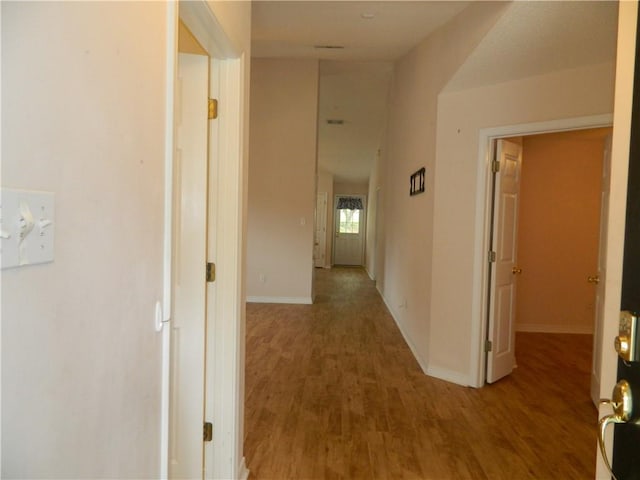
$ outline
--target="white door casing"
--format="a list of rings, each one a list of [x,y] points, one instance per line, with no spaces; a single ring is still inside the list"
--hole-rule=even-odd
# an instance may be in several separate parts
[[[493,240],[492,252],[495,252],[495,262],[492,263],[490,285],[488,337],[491,343],[491,350],[487,354],[487,382],[492,383],[511,373],[515,365],[515,316],[517,275],[513,272],[517,265],[517,245],[519,190],[521,174],[522,150],[520,145],[502,139],[496,141],[496,159],[499,163],[499,172],[495,174],[494,193]]]
[[[591,397],[594,404],[598,407],[600,399],[600,386],[602,355],[602,341],[604,317],[604,296],[606,280],[606,263],[607,241],[610,184],[611,164],[611,148],[612,138],[611,134],[606,137],[603,155],[602,176],[600,211],[599,243],[597,273],[598,281],[596,285],[595,300],[595,311],[591,377]]]
[[[366,198],[361,195],[336,195],[335,199],[334,210],[335,223],[334,258],[334,264],[339,265],[358,266],[363,265],[366,207]],[[338,202],[341,197],[357,197],[361,199],[364,209],[359,212],[359,230],[357,234],[353,233],[340,233],[340,212],[337,208]]]
[[[327,215],[327,192],[320,192],[317,194],[316,213],[315,236],[314,257],[316,267],[325,267],[326,263],[325,259],[326,253],[326,237]]]
[[[207,240],[207,186],[208,140],[207,105],[209,70],[209,57],[200,55],[179,54],[176,99],[176,151],[174,169],[174,297],[171,327],[171,384],[169,454],[169,478],[202,478],[204,465],[202,432],[204,419],[206,286],[204,274]]]

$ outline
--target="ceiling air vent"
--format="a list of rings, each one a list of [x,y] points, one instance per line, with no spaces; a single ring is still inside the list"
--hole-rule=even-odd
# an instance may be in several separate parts
[[[332,125],[340,125],[344,124],[344,120],[340,119],[328,119],[327,122],[327,124]]]
[[[342,45],[314,45],[314,48],[317,49],[343,49],[346,48]]]

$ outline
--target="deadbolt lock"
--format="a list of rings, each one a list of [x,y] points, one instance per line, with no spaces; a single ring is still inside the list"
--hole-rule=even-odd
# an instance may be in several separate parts
[[[619,332],[614,341],[615,350],[622,359],[628,362],[636,361],[640,360],[638,357],[640,354],[638,343],[637,327],[638,321],[638,317],[629,311],[623,311],[620,313],[619,326]]]

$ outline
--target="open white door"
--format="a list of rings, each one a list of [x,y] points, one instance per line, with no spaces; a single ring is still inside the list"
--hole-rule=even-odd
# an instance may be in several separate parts
[[[515,326],[516,278],[519,271],[517,267],[517,240],[519,195],[522,155],[521,145],[501,139],[496,141],[496,160],[498,167],[494,179],[494,201],[492,231],[492,252],[495,252],[495,261],[491,258],[490,298],[488,330],[488,337],[490,344],[487,354],[487,382],[492,383],[511,373],[515,365]]]
[[[603,158],[600,215],[599,246],[597,272],[596,276],[588,280],[596,283],[594,332],[593,345],[591,379],[591,399],[598,408],[600,400],[600,385],[602,354],[602,341],[604,317],[604,292],[605,288],[607,240],[610,184],[611,158],[611,146],[612,138],[611,134],[606,137]]]
[[[314,259],[315,261],[315,267],[325,267],[326,265],[325,259],[326,251],[326,234],[327,212],[327,192],[319,192],[317,195],[316,214]]]
[[[176,96],[176,150],[174,170],[174,299],[172,321],[171,384],[169,478],[203,478],[203,434],[205,378],[205,321],[206,299],[205,265],[206,261],[208,132],[207,108],[209,61],[207,56],[180,53],[178,59],[178,78]]]

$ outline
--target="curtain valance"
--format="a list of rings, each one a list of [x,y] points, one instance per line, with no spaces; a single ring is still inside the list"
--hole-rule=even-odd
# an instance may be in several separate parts
[[[363,210],[363,204],[361,198],[355,197],[340,197],[338,200],[337,209],[339,210],[343,209],[354,210]]]

